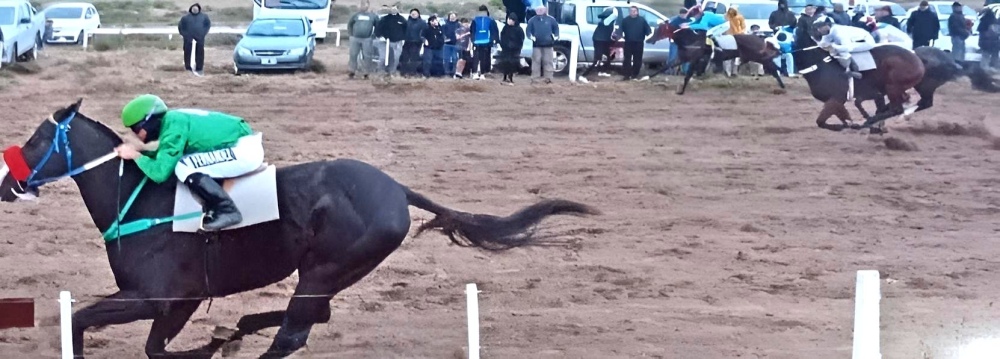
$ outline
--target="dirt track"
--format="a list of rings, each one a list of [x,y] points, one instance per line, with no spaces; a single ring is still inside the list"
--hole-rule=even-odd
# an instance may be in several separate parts
[[[210,50],[208,78],[196,78],[176,70],[178,54],[159,51],[93,54],[60,49],[42,61],[44,72],[18,76],[0,92],[0,145],[22,144],[47,114],[84,96],[83,113],[115,127],[119,107],[136,93],[162,93],[172,105],[213,108],[245,116],[264,134],[269,161],[281,165],[343,156],[368,161],[436,201],[467,211],[503,215],[542,198],[562,197],[598,206],[605,214],[591,218],[556,218],[541,229],[567,242],[565,246],[535,247],[494,254],[453,246],[437,233],[409,240],[374,273],[334,299],[331,323],[317,326],[300,358],[454,358],[465,346],[464,283],[477,282],[481,288],[484,357],[579,358],[842,358],[850,355],[855,270],[876,268],[882,272],[884,358],[955,358],[962,344],[979,337],[998,336],[996,300],[1000,250],[992,241],[1000,229],[1000,175],[996,150],[983,126],[984,116],[996,116],[996,97],[970,91],[967,81],[944,86],[934,108],[890,125],[887,137],[823,131],[812,123],[819,107],[797,80],[786,95],[771,95],[772,80],[700,83],[678,98],[670,86],[611,82],[577,87],[565,83],[532,87],[521,77],[516,87],[501,87],[498,82],[402,81],[390,85],[346,80],[343,50],[322,50],[328,74],[234,77],[220,73],[228,68],[228,51]],[[3,204],[0,218],[0,294],[39,297],[37,329],[0,331],[0,357],[58,357],[58,290],[70,290],[81,299],[76,308],[115,291],[102,243],[71,180],[44,187],[39,203]],[[233,327],[240,315],[284,308],[295,278],[261,290],[216,300],[207,314],[205,304],[169,349],[191,349],[207,342],[215,325]],[[149,321],[89,331],[86,352],[93,358],[140,358]],[[256,357],[269,345],[276,329],[247,337],[236,357]],[[882,138],[895,138],[916,147],[916,151],[889,150]],[[412,209],[415,224],[430,214]]]

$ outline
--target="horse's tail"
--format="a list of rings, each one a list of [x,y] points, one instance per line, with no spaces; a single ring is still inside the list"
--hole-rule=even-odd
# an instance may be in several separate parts
[[[483,214],[473,214],[453,210],[435,203],[426,197],[409,189],[404,187],[408,203],[413,206],[434,213],[436,217],[420,226],[415,235],[416,236],[427,230],[436,229],[447,235],[454,243],[464,246],[473,246],[491,250],[503,250],[530,244],[533,240],[532,228],[548,216],[561,214],[570,215],[597,215],[599,211],[589,206],[571,201],[557,199],[545,200],[522,209],[506,217],[499,217]]]
[[[966,72],[966,74],[969,78],[974,89],[985,92],[992,93],[1000,93],[1000,85],[998,85],[996,80],[980,66],[974,63]]]

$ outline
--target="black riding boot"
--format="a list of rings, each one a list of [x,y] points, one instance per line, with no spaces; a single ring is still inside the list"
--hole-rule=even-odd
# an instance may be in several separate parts
[[[860,73],[859,68],[852,56],[852,58],[850,59],[850,63],[848,67],[848,75],[856,79],[860,79],[862,78],[862,74]]]
[[[203,206],[205,214],[203,222],[202,229],[206,231],[217,231],[222,229],[242,222],[242,216],[229,196],[219,184],[209,176],[201,173],[194,173],[188,177],[185,183],[191,190],[203,200]]]

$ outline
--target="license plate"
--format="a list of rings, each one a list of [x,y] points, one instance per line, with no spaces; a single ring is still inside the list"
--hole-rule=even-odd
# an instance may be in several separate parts
[[[277,63],[277,59],[275,58],[262,58],[261,60],[261,64],[264,65],[273,65]]]

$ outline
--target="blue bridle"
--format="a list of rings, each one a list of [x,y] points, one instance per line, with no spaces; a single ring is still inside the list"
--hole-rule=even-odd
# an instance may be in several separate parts
[[[74,169],[72,167],[72,151],[68,137],[68,133],[71,128],[70,124],[75,118],[78,112],[72,111],[62,122],[55,123],[56,131],[53,137],[51,145],[48,151],[37,165],[32,170],[26,181],[28,187],[33,188],[67,177],[72,177],[87,170],[83,166]],[[53,153],[60,153],[60,145],[62,145],[62,149],[67,165],[67,173],[59,176],[36,180],[32,180],[45,165],[51,157]]]

